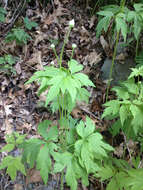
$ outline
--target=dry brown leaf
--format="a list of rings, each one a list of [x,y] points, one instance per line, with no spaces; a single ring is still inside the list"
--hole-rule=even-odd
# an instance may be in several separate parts
[[[42,180],[42,179],[40,175],[40,171],[37,170],[33,168],[31,169],[29,169],[26,176],[26,185],[30,184],[28,183],[34,183],[43,181]]]
[[[94,14],[90,19],[89,24],[90,24],[89,26],[90,30],[94,25],[95,20],[96,18]]]
[[[44,19],[44,26],[46,24],[47,25],[51,25],[49,24],[55,23],[59,24],[58,19],[58,17],[60,17],[64,15],[68,15],[68,10],[62,7],[62,4],[57,0],[55,2],[56,5],[58,5],[58,8],[54,10],[54,12]]]
[[[46,38],[47,38],[47,34],[46,36],[43,32],[40,31],[37,31],[37,35],[35,37],[34,46],[36,47],[38,43],[42,41]]]
[[[77,106],[76,108],[73,109],[71,113],[72,116],[77,119],[81,118],[82,114],[81,108],[80,110]]]
[[[22,184],[15,184],[14,186],[14,190],[23,190],[23,188]]]
[[[120,54],[116,56],[115,60],[119,61],[120,63],[125,64],[126,63],[125,60],[127,57],[128,56],[127,53],[120,53]]]
[[[33,66],[36,64],[39,64],[37,65],[36,66],[38,70],[42,70],[43,68],[41,60],[41,51],[39,51],[37,50],[36,52],[32,54],[32,58],[31,58],[25,63],[29,64]]]
[[[21,74],[22,73],[21,66],[19,62],[17,62],[15,66],[15,67],[17,74]]]
[[[5,113],[7,117],[8,115],[12,114],[12,110],[9,108],[12,108],[12,105],[4,105]]]
[[[93,66],[93,64],[96,64],[100,62],[101,60],[101,54],[97,54],[97,52],[95,51],[90,53],[85,57],[84,63],[85,65],[85,63],[91,65],[89,66]]]
[[[7,117],[4,122],[5,128],[5,135],[10,135],[13,131],[13,125],[12,127],[11,123]]]
[[[112,52],[109,45],[105,39],[104,38],[102,34],[100,37],[100,42],[102,46],[102,48],[103,48],[105,52],[108,57],[112,56]]]

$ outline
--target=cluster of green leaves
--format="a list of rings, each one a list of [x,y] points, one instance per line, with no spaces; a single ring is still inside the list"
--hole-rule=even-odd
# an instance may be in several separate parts
[[[134,9],[135,10],[130,10],[127,15],[127,22],[132,23],[130,29],[131,33],[132,31],[134,35],[136,40],[138,39],[143,28],[143,3],[137,3],[139,4],[135,4],[133,5]]]
[[[29,20],[28,17],[25,17],[24,20],[25,28],[29,30],[31,30],[33,28],[37,27],[38,25],[36,22],[32,21]]]
[[[133,32],[134,35],[136,40],[138,39],[140,34],[143,27],[143,3],[136,3],[132,6],[134,7],[134,11],[132,10],[130,10],[125,6],[112,5],[106,6],[102,8],[103,10],[98,12],[97,14],[100,15],[100,19],[96,28],[97,33],[97,37],[99,37],[103,30],[106,32],[107,32],[108,28],[112,26],[113,27],[113,31],[117,31],[117,32],[121,30],[121,33],[124,39],[126,42],[127,34]]]
[[[5,39],[6,42],[8,43],[14,41],[15,41],[17,45],[20,45],[27,44],[27,41],[30,40],[31,40],[31,38],[27,32],[25,32],[25,30],[21,28],[13,28],[7,35]],[[29,20],[28,17],[25,17],[24,20],[24,25],[26,29],[30,30],[34,27],[37,27],[38,26],[37,23]]]
[[[59,109],[59,105],[62,109],[69,111],[70,113],[75,106],[77,100],[80,101],[88,101],[89,93],[85,88],[82,87],[87,86],[93,86],[94,88],[94,85],[85,74],[81,73],[79,73],[83,68],[83,66],[73,59],[71,59],[68,63],[68,68],[63,68],[45,67],[44,70],[35,72],[34,74],[29,80],[26,84],[28,84],[36,80],[40,82],[39,94],[46,91],[48,89],[49,89],[46,100],[46,104],[47,106],[49,102],[52,102],[52,110],[55,111]]]
[[[100,19],[96,28],[97,34],[97,36],[98,38],[101,33],[103,29],[106,33],[110,25],[114,26],[115,24],[115,31],[117,31],[121,30],[121,32],[123,36],[125,41],[126,41],[127,32],[126,15],[129,10],[125,6],[122,10],[120,6],[116,5],[111,5],[103,7],[103,10],[98,12],[97,14],[103,17],[103,18]]]
[[[27,44],[27,41],[30,40],[31,40],[31,38],[23,29],[19,28],[13,28],[7,35],[5,39],[6,42],[9,43],[13,41],[15,41],[18,45]]]
[[[5,157],[4,157],[1,163],[0,164],[0,170],[6,168],[8,169],[6,171],[9,176],[10,176],[12,180],[14,180],[17,174],[17,171],[19,171],[25,175],[26,175],[25,167],[24,166],[21,161],[21,156],[14,157],[14,156],[9,155]],[[6,137],[6,141],[7,143],[0,151],[1,152],[12,152],[15,148],[19,147],[20,144],[22,144],[26,136],[27,135],[20,135],[16,132],[14,132],[14,133]]]
[[[0,22],[5,22],[5,16],[7,12],[6,11],[4,8],[0,7]]]
[[[140,160],[140,159],[138,156],[137,159],[133,159],[133,167],[131,167],[127,161],[119,159],[112,158],[104,163],[104,166],[101,167],[99,171],[95,174],[95,176],[100,178],[102,180],[100,181],[104,181],[108,182],[106,189],[107,190],[138,190],[142,190],[143,184],[143,179],[142,181],[143,174],[143,170],[142,168],[138,168]]]
[[[143,66],[142,66],[138,68],[133,68],[131,73],[127,81],[121,83],[121,86],[114,87],[112,90],[116,92],[117,98],[116,100],[112,100],[104,104],[106,108],[105,109],[102,118],[107,117],[109,118],[107,119],[119,118],[114,124],[112,128],[113,131],[112,131],[115,136],[118,133],[121,128],[127,136],[129,139],[130,137],[134,138],[138,135],[137,134],[143,131],[143,116],[142,118],[143,112],[143,84],[139,79],[140,76],[143,77]],[[135,77],[136,77],[138,81],[136,83],[135,81]]]
[[[13,66],[16,62],[17,61],[17,57],[13,57],[13,56],[9,54],[7,55],[6,55],[2,57],[0,57],[0,72],[15,73],[15,68],[14,70]]]
[[[29,163],[30,167],[33,167],[36,163],[36,168],[39,170],[43,180],[46,185],[48,178],[48,174],[51,173],[65,172],[65,178],[67,183],[71,188],[73,190],[77,190],[77,179],[81,179],[83,184],[87,186],[89,184],[88,179],[88,175],[96,172],[100,170],[100,164],[102,160],[108,158],[108,152],[113,151],[112,147],[104,142],[101,134],[96,131],[95,127],[90,118],[86,117],[86,124],[82,121],[76,125],[71,124],[72,130],[67,131],[67,149],[63,152],[61,148],[61,145],[57,143],[59,141],[58,136],[59,138],[59,132],[57,126],[51,126],[51,121],[46,120],[38,125],[38,131],[43,140],[34,138],[25,141],[21,147],[23,150],[22,161]],[[54,168],[53,170],[52,163],[52,159],[54,159]]]

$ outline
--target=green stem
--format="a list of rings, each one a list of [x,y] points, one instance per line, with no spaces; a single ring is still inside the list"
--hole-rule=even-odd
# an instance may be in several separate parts
[[[118,42],[119,42],[120,31],[121,30],[117,31],[117,35],[114,49],[113,55],[112,62],[110,70],[109,79],[107,86],[106,99],[106,103],[108,100],[109,89],[110,87],[111,81],[113,69],[116,55]],[[124,7],[125,7],[126,0],[121,0],[120,7],[120,9],[121,7],[120,12],[123,12]]]
[[[60,66],[59,57],[58,56],[55,48],[53,48],[54,53],[56,57],[58,63]]]
[[[62,61],[64,49],[65,46],[68,41],[69,35],[71,30],[71,26],[68,31],[67,35],[64,40],[64,41],[61,52],[60,57],[60,63],[59,61],[60,65],[60,69],[62,65]]]
[[[70,58],[70,62],[73,57],[74,52],[74,48],[72,48],[72,53]]]
[[[64,170],[62,170],[61,175],[61,183],[60,190],[63,190],[64,188]]]
[[[121,8],[121,10],[122,12],[125,6],[126,0],[121,0],[120,6]]]
[[[109,89],[110,87],[111,81],[113,69],[115,59],[117,50],[117,46],[119,41],[119,37],[120,31],[119,32],[118,30],[117,35],[116,41],[113,54],[112,62],[110,70],[109,78],[107,86],[106,99],[106,103],[108,100]]]
[[[138,51],[139,43],[139,37],[138,37],[136,45],[136,57],[138,55]]]
[[[59,112],[60,117],[61,119],[61,114],[60,101],[60,96],[58,94],[58,100]]]
[[[90,16],[93,16],[95,10],[100,0],[98,0],[94,6],[90,14]]]

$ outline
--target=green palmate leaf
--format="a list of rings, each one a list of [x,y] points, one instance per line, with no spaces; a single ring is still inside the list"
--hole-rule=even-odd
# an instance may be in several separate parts
[[[28,17],[25,17],[24,20],[25,27],[29,30],[30,30],[34,27],[37,27],[39,25],[37,23],[29,20]]]
[[[126,88],[122,86],[123,87],[117,86],[115,87],[113,87],[112,90],[115,91],[118,97],[118,99],[129,99],[129,97],[130,97],[128,92]]]
[[[47,139],[48,131],[49,126],[51,125],[51,121],[47,120],[42,121],[44,122],[39,123],[38,128],[38,132],[43,138]]]
[[[84,122],[82,121],[78,124],[76,128],[77,128],[77,133],[83,138],[88,136],[94,132],[95,128],[94,124],[93,123],[90,118],[86,117],[86,128]]]
[[[120,119],[116,120],[118,121],[115,121],[111,128],[110,130],[109,128],[109,130],[113,136],[117,136],[115,135],[119,134],[120,130],[122,125]]]
[[[78,88],[77,99],[79,101],[86,101],[84,102],[88,103],[88,101],[90,94],[85,88],[80,88],[79,90]]]
[[[48,84],[49,78],[47,77],[43,77],[41,81],[41,84],[38,90],[38,95],[39,95],[43,92],[48,88]]]
[[[87,186],[89,184],[88,180],[88,176],[84,169],[78,164],[78,161],[76,157],[72,154],[68,152],[65,152],[60,154],[58,153],[54,154],[56,155],[55,157],[56,163],[54,165],[54,172],[61,172],[65,167],[66,169],[66,173],[65,178],[68,185],[70,186],[71,190],[77,190],[77,180],[81,178],[82,179],[82,183]]]
[[[96,29],[97,33],[96,31],[96,36],[99,37],[102,32],[103,28],[106,33],[109,26],[111,19],[111,17],[107,17],[107,16],[103,18],[98,22]]]
[[[118,13],[120,11],[120,7],[117,5],[108,5],[103,7],[104,10],[112,12],[114,15]]]
[[[40,79],[44,77],[47,77],[45,78],[50,79],[55,76],[63,75],[63,71],[60,70],[60,69],[52,67],[44,67],[44,70],[35,72],[33,76],[24,84],[27,84],[32,83],[34,81],[38,79]]]
[[[36,166],[39,171],[40,169],[40,173],[43,180],[45,184],[47,183],[48,179],[48,175],[51,171],[52,164],[50,156],[49,149],[47,144],[46,144],[42,147],[41,148],[37,157]]]
[[[15,28],[11,30],[11,33],[10,31],[6,37],[5,41],[8,42],[14,41],[15,40],[18,45],[25,44],[27,44],[27,41],[32,39],[31,38],[23,29],[17,28]]]
[[[98,177],[100,177],[102,181],[109,179],[113,176],[115,175],[115,171],[114,171],[112,167],[111,169],[111,167],[107,165],[108,166],[101,167],[99,171],[98,172]]]
[[[119,186],[116,182],[116,178],[112,178],[107,186],[107,190],[114,190],[112,189],[116,190],[119,190],[120,187]]]
[[[100,11],[96,14],[109,17],[111,17],[115,15],[110,11],[103,10],[105,11]]]
[[[118,100],[112,100],[108,102],[103,105],[107,107],[107,109],[106,107],[102,116],[102,118],[103,118],[111,114],[114,115],[116,115],[119,111],[120,107],[120,103],[122,103]]]
[[[139,76],[143,76],[143,66],[142,66],[138,68],[131,68],[132,71],[129,77],[128,76],[129,79]]]
[[[119,190],[119,189],[123,190],[124,189],[129,190],[126,185],[126,180],[127,182],[126,177],[127,179],[127,173],[123,172],[120,172],[118,173],[114,176],[113,177],[110,181],[108,185],[107,186],[107,190],[113,190],[111,189]]]
[[[46,100],[46,105],[47,107],[48,103],[54,99],[55,99],[56,96],[57,98],[57,94],[58,95],[60,91],[60,87],[59,86],[61,81],[57,81],[57,83],[51,87],[48,93]]]
[[[134,35],[136,39],[137,41],[138,39],[142,29],[138,16],[137,14],[134,19],[134,22],[133,27],[134,29],[133,33],[134,31]]]
[[[89,80],[88,76],[82,73],[77,73],[79,74],[75,74],[72,76],[76,79],[80,80],[80,81],[83,86],[91,86],[95,87],[95,85],[91,82],[93,81]]]
[[[76,176],[73,166],[72,168],[72,163],[69,163],[68,168],[67,166],[66,176],[65,176],[67,184],[71,187],[71,190],[77,190],[77,183]]]
[[[71,74],[81,71],[83,68],[83,66],[76,61],[77,60],[71,59],[68,63],[69,69],[71,72]]]
[[[122,105],[120,108],[119,114],[120,116],[121,124],[123,125],[125,120],[128,118],[128,110],[126,105]]]
[[[0,57],[0,64],[4,64],[5,62],[5,58],[4,57]]]
[[[10,152],[11,151],[15,148],[15,145],[13,144],[8,144],[4,146],[0,151],[1,152],[5,152],[6,151]]]
[[[104,144],[103,137],[99,134],[101,133],[95,133],[89,137],[90,146],[92,146],[92,148],[96,155],[95,156],[96,158],[103,157],[107,157],[107,155],[106,151],[113,151],[114,149],[109,145],[105,143]]]
[[[139,127],[142,127],[143,125],[143,105],[139,106],[135,105],[131,105],[130,108],[130,110],[134,118],[133,117],[132,123],[135,133],[136,135],[139,129]]]
[[[17,157],[7,156],[2,160],[2,163],[0,165],[0,170],[6,168],[7,168],[7,171],[6,171],[9,176],[10,176],[12,180],[15,180],[17,173],[17,171],[19,171],[23,173],[25,176],[26,174],[24,166],[21,161],[21,157]]]
[[[126,181],[126,186],[131,190],[142,190],[143,186],[143,179],[142,181],[143,175],[143,170],[142,168],[140,169],[132,169],[128,171],[128,174],[129,176]]]
[[[135,9],[137,12],[142,11],[143,11],[143,4],[141,3],[136,3],[133,5]]]
[[[48,133],[47,138],[47,140],[57,141],[58,137],[58,130],[57,126],[53,126],[49,129]]]
[[[134,11],[129,11],[127,15],[127,21],[129,22],[133,21],[136,16],[136,12]]]
[[[94,172],[98,170],[99,170],[99,166],[94,162],[94,159],[102,159],[105,157],[107,157],[107,152],[105,151],[112,151],[113,149],[111,146],[103,142],[102,137],[99,133],[94,133],[94,130],[95,128],[92,122],[88,117],[86,120],[86,127],[85,124],[83,122],[79,122],[81,123],[77,125],[76,130],[79,135],[81,138],[80,140],[76,141],[75,146],[75,152],[78,157],[80,163],[82,167],[85,167],[87,171],[87,173]]]
[[[5,16],[7,12],[6,11],[4,8],[0,7],[0,22],[5,22]]]
[[[60,85],[61,90],[64,95],[66,90],[67,90],[71,97],[73,103],[74,102],[75,102],[76,97],[77,93],[77,88],[79,88],[82,86],[77,83],[76,82],[71,76],[68,76],[65,78],[64,79]]]
[[[122,83],[127,89],[128,92],[136,95],[137,93],[138,95],[139,88],[138,90],[138,86],[135,82],[134,78],[130,78],[132,79],[129,79],[126,81]]]
[[[23,143],[20,147],[23,148],[22,161],[25,162],[29,163],[31,169],[33,167],[39,153],[40,149],[41,146],[47,142],[45,142],[39,139],[33,138],[34,139],[30,139]]]
[[[86,168],[87,173],[93,173],[99,170],[99,166],[94,162],[95,155],[94,154],[96,153],[93,153],[89,143],[83,140],[78,140],[77,142],[76,140],[75,147],[75,152],[78,158],[78,160],[80,164],[83,168]]]
[[[116,25],[117,31],[120,31],[121,29],[121,32],[124,38],[124,41],[126,41],[127,31],[127,25],[124,19],[120,17],[117,16],[116,19]]]

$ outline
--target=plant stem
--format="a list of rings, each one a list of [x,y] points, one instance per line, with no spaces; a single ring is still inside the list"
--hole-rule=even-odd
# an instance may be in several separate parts
[[[64,40],[64,41],[60,55],[60,60],[59,65],[60,63],[60,67],[61,69],[62,60],[63,56],[64,48],[68,40],[71,29],[71,28],[70,26],[67,34],[67,35]]]
[[[110,70],[109,79],[107,86],[106,97],[106,103],[108,100],[109,89],[110,87],[111,81],[113,69],[116,55],[117,50],[117,46],[119,41],[120,29],[118,32],[117,30],[117,34],[114,50],[113,55],[112,62]],[[121,0],[120,7],[120,9],[121,7],[120,12],[123,12],[125,6],[126,0]]]
[[[70,58],[70,62],[73,57],[74,52],[74,48],[72,48],[72,53]]]
[[[63,190],[64,184],[64,170],[62,170],[61,175],[61,183],[60,190]]]
[[[55,48],[53,48],[54,53],[56,57],[58,63],[60,66],[59,57],[58,56]]]
[[[113,68],[116,55],[117,50],[117,46],[119,41],[120,30],[119,32],[118,30],[117,35],[116,41],[113,54],[112,62],[110,70],[109,78],[107,86],[106,97],[106,103],[108,99],[109,90],[111,82]]]
[[[138,51],[139,43],[139,37],[138,37],[136,45],[136,57],[138,55]]]

